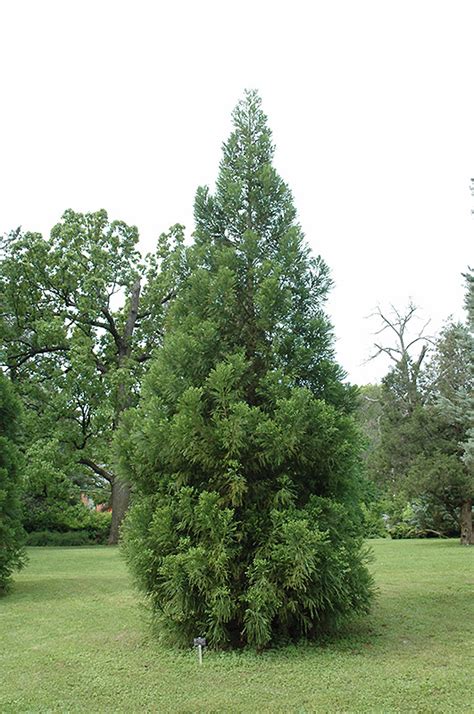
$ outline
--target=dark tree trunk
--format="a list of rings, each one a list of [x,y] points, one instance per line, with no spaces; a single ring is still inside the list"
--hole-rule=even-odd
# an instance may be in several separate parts
[[[108,545],[117,545],[119,538],[119,529],[128,507],[130,499],[130,486],[119,479],[115,478],[112,484],[111,505],[112,503],[112,517],[111,528],[108,541]]]
[[[469,545],[474,544],[473,538],[472,515],[472,499],[467,499],[461,504],[460,525],[461,534],[460,541],[461,545]]]

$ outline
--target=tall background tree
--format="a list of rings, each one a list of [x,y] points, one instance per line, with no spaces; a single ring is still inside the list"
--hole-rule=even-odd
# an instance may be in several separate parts
[[[178,270],[182,233],[179,225],[160,238],[156,252],[143,261],[137,249],[138,230],[120,221],[110,222],[105,211],[83,214],[67,210],[47,241],[40,234],[15,232],[3,239],[0,277],[1,307],[0,338],[2,363],[7,370],[27,408],[32,439],[29,465],[39,461],[42,467],[29,472],[46,473],[44,463],[67,479],[93,478],[94,487],[109,484],[113,512],[110,542],[117,542],[119,526],[129,503],[129,487],[116,476],[109,446],[124,410],[135,402],[145,366],[162,337],[163,316],[177,286],[172,282]]]
[[[429,390],[426,384],[424,369],[428,352],[433,343],[433,339],[425,334],[427,323],[423,321],[419,327],[414,329],[413,324],[417,318],[416,307],[410,303],[404,311],[393,307],[390,312],[378,310],[375,316],[381,325],[377,332],[376,351],[371,359],[383,354],[388,356],[392,364],[377,394],[379,405],[377,443],[369,458],[369,468],[375,481],[388,489],[400,490],[405,484],[406,478],[415,453],[419,451],[420,432],[423,419],[423,408],[429,396]]]
[[[436,438],[433,443],[435,450],[432,458],[420,464],[417,470],[420,475],[418,481],[418,488],[425,486],[427,491],[436,499],[453,503],[459,513],[460,535],[462,545],[469,545],[473,543],[472,523],[472,503],[474,495],[474,470],[469,458],[469,442],[473,427],[474,373],[474,338],[467,325],[460,323],[449,323],[443,330],[437,343],[433,359],[430,366],[433,389],[433,394],[430,406],[433,414],[433,423],[437,425]]]
[[[19,435],[18,431],[20,407],[19,401],[15,396],[11,385],[0,371],[0,595],[4,594],[9,587],[11,576],[14,570],[20,568],[24,562],[24,532],[22,526],[20,499],[20,452],[18,446]]]
[[[136,501],[125,521],[125,551],[136,577],[149,598],[160,633],[172,641],[188,646],[195,634],[205,635],[213,646],[251,644],[259,649],[282,638],[317,637],[324,629],[369,606],[371,585],[364,561],[357,504],[359,479],[359,438],[351,415],[355,392],[342,383],[342,372],[334,360],[332,329],[323,310],[330,283],[326,263],[310,255],[296,218],[291,192],[272,166],[274,147],[258,96],[250,91],[233,112],[234,131],[224,146],[215,195],[206,188],[198,188],[195,205],[195,244],[187,253],[189,275],[168,315],[164,342],[147,375],[140,407],[125,414],[118,440],[123,469],[135,489]]]

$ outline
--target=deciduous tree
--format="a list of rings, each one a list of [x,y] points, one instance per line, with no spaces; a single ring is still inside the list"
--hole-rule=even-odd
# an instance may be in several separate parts
[[[117,542],[119,526],[129,503],[129,487],[116,476],[111,456],[110,442],[124,410],[135,402],[145,365],[161,341],[163,316],[174,293],[182,236],[181,228],[177,226],[161,238],[156,252],[143,261],[137,249],[138,230],[120,221],[109,221],[105,211],[83,214],[68,210],[53,229],[49,241],[38,234],[16,231],[3,240],[0,279],[2,302],[0,330],[1,358],[31,414],[31,427],[37,439],[61,444],[63,462],[67,454],[69,470],[89,472],[98,479],[110,483],[113,514],[110,542]]]
[[[447,323],[437,340],[427,340],[422,333],[409,340],[404,339],[408,324],[414,313],[412,307],[404,314],[396,312],[396,320],[392,321],[380,314],[397,338],[395,346],[377,345],[378,350],[390,355],[394,361],[394,366],[383,381],[381,396],[380,440],[369,462],[371,475],[384,489],[389,497],[416,499],[423,504],[423,520],[429,530],[450,529],[453,522],[458,522],[462,544],[470,544],[472,537],[472,500],[474,492],[474,479],[469,457],[469,437],[472,426],[474,373],[473,366],[474,344],[468,327],[460,323]],[[414,358],[409,352],[410,346],[421,344],[418,353]],[[431,347],[428,360],[428,343]]]

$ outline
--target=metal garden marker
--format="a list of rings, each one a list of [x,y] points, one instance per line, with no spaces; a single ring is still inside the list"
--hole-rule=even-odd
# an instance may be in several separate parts
[[[206,645],[206,639],[203,637],[196,637],[198,638],[194,638],[194,646],[197,647],[199,664],[202,665],[202,653],[203,649]]]

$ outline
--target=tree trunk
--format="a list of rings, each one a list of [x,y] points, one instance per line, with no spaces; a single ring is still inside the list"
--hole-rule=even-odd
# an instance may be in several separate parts
[[[472,499],[466,499],[461,506],[460,524],[461,534],[460,541],[461,545],[470,545],[474,543],[473,539],[472,516]]]
[[[130,498],[130,486],[119,479],[115,478],[112,484],[112,492],[111,496],[112,508],[112,517],[111,528],[108,541],[108,545],[117,545],[119,538],[119,529],[128,507]]]
[[[130,306],[122,338],[117,332],[116,344],[118,353],[118,365],[120,370],[126,365],[131,353],[131,342],[138,314],[141,286],[139,277],[133,286],[130,298]],[[112,483],[112,520],[108,543],[112,545],[119,543],[120,526],[128,509],[130,498],[130,486],[119,479],[115,478]],[[118,384],[117,391],[115,417],[115,429],[119,423],[122,414],[131,404],[131,398],[130,391],[123,379]]]

